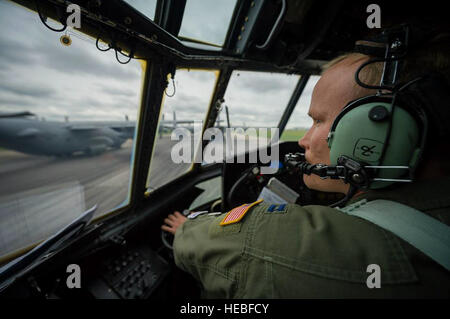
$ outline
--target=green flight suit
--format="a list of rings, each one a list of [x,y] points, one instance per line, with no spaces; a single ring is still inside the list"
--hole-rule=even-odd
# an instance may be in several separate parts
[[[223,226],[219,225],[225,215],[214,216],[202,215],[187,221],[176,232],[174,243],[174,255],[177,266],[194,276],[202,285],[204,297],[211,298],[426,298],[431,297],[450,298],[450,273],[418,250],[389,232],[365,220],[345,214],[333,208],[316,205],[302,206],[288,205],[282,210],[279,206],[270,213],[268,204],[260,203],[249,210],[240,222]],[[348,204],[365,198],[369,200],[380,199],[393,200],[415,208],[445,223],[450,225],[450,176],[436,181],[417,182],[379,191],[371,191],[355,197]],[[381,288],[368,288],[366,282],[371,273],[366,271],[369,264],[378,264],[381,270]]]

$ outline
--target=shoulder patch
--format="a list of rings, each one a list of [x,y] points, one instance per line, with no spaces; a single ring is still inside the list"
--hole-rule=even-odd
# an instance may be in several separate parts
[[[262,202],[263,201],[262,199],[255,202],[248,204],[244,204],[229,211],[224,218],[220,223],[221,226],[223,226],[239,222],[245,215],[251,207],[252,207]]]

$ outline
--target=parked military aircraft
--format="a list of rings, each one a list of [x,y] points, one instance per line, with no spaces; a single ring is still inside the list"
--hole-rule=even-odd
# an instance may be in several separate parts
[[[127,115],[125,121],[101,121],[69,122],[66,116],[66,122],[62,122],[38,120],[34,114],[29,112],[0,113],[0,146],[9,149],[32,155],[59,156],[70,156],[77,152],[81,152],[87,155],[97,155],[104,152],[109,149],[119,149],[125,141],[129,139],[133,139],[136,125],[134,121],[129,121]],[[177,121],[175,110],[173,113],[173,120],[162,120],[160,123],[160,133],[165,129],[170,130],[175,129],[178,124],[191,124],[193,120],[187,120]]]

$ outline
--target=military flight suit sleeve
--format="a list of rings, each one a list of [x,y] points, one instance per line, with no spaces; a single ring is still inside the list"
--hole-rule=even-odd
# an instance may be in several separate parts
[[[397,238],[388,232],[364,220],[344,214],[333,208],[322,206],[275,205],[259,204],[251,209],[240,222],[220,227],[220,222],[226,215],[214,216],[200,216],[193,220],[189,220],[176,232],[174,246],[175,263],[182,269],[190,273],[201,282],[207,297],[218,298],[329,298],[392,296],[400,291],[393,286],[404,284],[402,293],[408,294],[409,288],[406,284],[417,282],[417,277]],[[368,277],[367,268],[371,264],[377,264],[382,268],[381,279],[384,289],[369,289],[365,283]]]
[[[241,231],[242,224],[229,225],[225,227],[219,226],[220,221],[224,218],[225,214],[217,216],[201,215],[193,219],[188,219],[176,232],[174,242],[174,256],[176,265],[183,270],[189,273],[203,285],[203,290],[208,298],[232,298],[237,289],[239,274],[242,262],[240,257],[242,253],[244,240],[244,235]]]

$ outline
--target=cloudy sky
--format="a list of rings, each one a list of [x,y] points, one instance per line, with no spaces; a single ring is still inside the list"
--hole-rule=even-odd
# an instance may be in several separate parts
[[[46,28],[35,14],[5,0],[0,0],[0,70],[0,111],[30,111],[49,120],[63,120],[66,115],[72,120],[123,120],[126,113],[133,121],[136,117],[140,99],[142,67],[140,63],[134,60],[125,65],[118,64],[111,50],[107,52],[101,52],[96,49],[94,40],[71,31],[72,45],[65,47],[60,42],[61,33],[54,32]]]
[[[0,0],[0,50],[0,111],[30,111],[49,120],[63,121],[66,115],[71,120],[122,120],[127,114],[132,121],[137,117],[141,91],[142,65],[134,60],[124,66],[116,61],[113,51],[101,52],[96,49],[94,40],[72,30],[70,34],[73,42],[71,46],[66,47],[61,44],[59,39],[62,34],[51,31],[42,24],[37,15],[5,0]],[[297,76],[278,74],[268,74],[249,72],[234,72],[228,89],[225,96],[225,104],[229,106],[231,125],[236,126],[240,125],[255,126],[276,126],[298,80]],[[217,73],[195,70],[178,70],[175,79],[175,97],[165,97],[163,111],[166,119],[172,119],[174,110],[178,120],[188,119],[203,120],[211,97]],[[180,35],[220,44],[223,42],[235,1],[212,1],[190,0],[187,5]],[[310,121],[306,115],[309,105],[309,99],[302,96],[287,127],[309,127]],[[128,0],[138,9],[145,9],[145,15],[154,16],[155,1],[144,1]],[[304,92],[306,96],[312,92],[314,81],[310,80]],[[170,83],[167,93],[173,93],[173,87]]]

